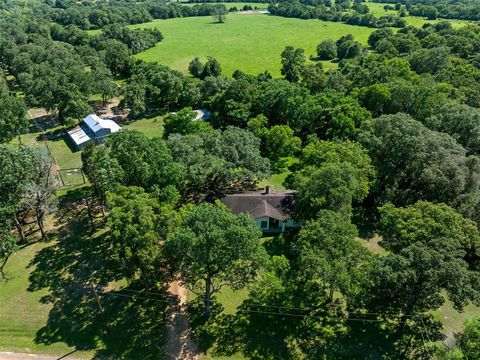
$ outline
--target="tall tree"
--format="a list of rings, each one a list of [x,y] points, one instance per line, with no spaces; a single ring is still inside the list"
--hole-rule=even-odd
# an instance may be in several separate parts
[[[46,239],[46,235],[44,227],[44,216],[47,214],[52,212],[55,207],[56,201],[56,197],[55,197],[57,186],[56,180],[53,174],[53,161],[49,153],[45,151],[38,150],[35,154],[35,166],[31,181],[27,185],[26,189],[21,202],[21,206],[28,212],[33,211],[35,215],[37,224],[41,233],[42,239]]]
[[[300,48],[295,49],[295,48],[291,46],[287,46],[281,54],[281,62],[282,64],[281,73],[285,78],[287,80],[291,82],[298,82],[301,78],[302,73],[305,66],[306,59],[304,53],[304,49]]]
[[[478,351],[480,347],[480,318],[477,318],[468,320],[465,324],[464,332],[459,336],[458,342],[458,346],[461,350],[464,359],[469,360],[474,360],[478,355]]]
[[[264,115],[260,115],[250,120],[247,125],[248,129],[261,139],[261,146],[262,154],[268,158],[275,166],[282,165],[280,161],[282,157],[295,156],[301,149],[301,145],[302,143],[300,138],[295,136],[293,130],[287,125],[276,125],[268,129],[268,120]]]
[[[222,71],[221,66],[217,59],[214,58],[210,56],[207,58],[207,62],[204,65],[201,74],[200,78],[203,79],[210,76],[216,77],[220,76]]]
[[[397,314],[399,320],[396,335],[401,337],[408,325],[413,315],[423,314],[436,309],[449,299],[457,310],[461,310],[469,303],[479,304],[480,300],[480,275],[478,271],[478,245],[479,233],[473,222],[464,219],[446,205],[421,202],[413,206],[401,209],[396,209],[390,205],[381,208],[382,222],[380,234],[384,236],[385,241],[391,252],[385,256],[379,257],[369,277],[370,282],[364,289],[367,293],[367,307],[376,312]],[[408,340],[401,351],[402,357],[412,349]]]
[[[27,242],[22,225],[22,219],[19,214],[22,204],[22,198],[26,192],[28,185],[32,182],[35,177],[36,156],[34,150],[26,146],[17,147],[7,144],[0,144],[0,192],[3,196],[0,196],[0,217],[4,225],[13,223],[17,228],[20,238],[20,242],[25,243]]]
[[[162,279],[161,252],[161,242],[165,240],[171,230],[176,226],[176,215],[170,205],[161,205],[150,195],[144,192],[142,188],[132,187],[119,189],[118,193],[108,193],[108,204],[110,211],[108,222],[110,230],[109,238],[112,243],[112,257],[129,281],[140,280],[146,285],[150,287],[157,285]]]
[[[145,112],[146,108],[146,104],[145,101],[147,84],[146,79],[142,76],[132,76],[122,90],[123,98],[120,103],[120,106],[125,107],[130,109],[130,115],[134,118]]]
[[[443,202],[450,205],[458,210],[467,217],[478,220],[478,194],[480,183],[480,158],[473,156],[467,156],[466,150],[447,134],[431,131],[419,122],[404,114],[385,115],[366,123],[359,136],[361,142],[368,150],[373,163],[377,169],[378,177],[372,193],[374,200],[380,205],[389,201],[398,206],[413,204],[420,199],[436,202]]]
[[[317,55],[320,60],[331,60],[336,58],[337,56],[337,47],[335,41],[328,39],[321,42],[317,45]]]
[[[83,169],[93,187],[94,192],[100,201],[102,207],[106,206],[107,194],[109,192],[114,192],[123,181],[124,177],[124,173],[117,160],[111,154],[110,148],[103,145],[98,145],[93,147],[90,151],[86,151],[82,152]]]
[[[198,133],[204,131],[214,131],[210,124],[202,119],[195,120],[197,115],[190,106],[181,110],[176,113],[171,115],[165,120],[164,129],[164,137],[167,138],[172,134],[178,134],[182,135],[193,134]]]
[[[227,20],[226,19],[228,12],[227,8],[222,4],[217,4],[219,5],[215,5],[212,10],[212,15],[214,23],[223,23]]]
[[[165,243],[164,249],[166,258],[171,264],[173,271],[179,273],[183,282],[193,291],[204,296],[204,310],[206,319],[210,318],[210,308],[213,295],[226,286],[236,289],[241,289],[250,281],[254,279],[266,257],[266,253],[260,241],[261,234],[252,218],[246,214],[233,215],[224,205],[205,203],[197,206],[188,206],[182,211],[180,224],[176,232],[169,237]],[[203,285],[203,291],[199,289]]]
[[[195,57],[189,64],[188,70],[191,75],[196,78],[201,78],[204,69],[204,65],[201,61],[199,57]]]
[[[11,230],[11,226],[10,222],[2,220],[0,223],[0,277],[4,279],[7,277],[4,271],[4,268],[10,256],[18,249],[17,240],[13,235]]]
[[[110,157],[115,160],[123,171],[123,184],[129,186],[139,186],[150,192],[155,191],[162,191],[169,187],[176,187],[180,182],[182,175],[182,169],[173,159],[170,150],[161,138],[148,138],[143,134],[137,131],[124,130],[111,136],[105,141],[105,145],[109,150]],[[110,167],[111,163],[104,163]]]
[[[295,200],[295,210],[298,217],[305,219],[314,219],[321,209],[327,209],[340,212],[346,215],[351,214],[353,205],[360,202],[367,196],[374,173],[374,169],[366,152],[361,146],[352,142],[331,142],[314,140],[304,148],[299,163],[294,171],[287,179],[288,186],[298,190]]]
[[[322,210],[317,214],[317,219],[307,222],[301,230],[295,245],[299,252],[299,268],[300,276],[305,282],[314,284],[329,297],[329,301],[333,302],[335,292],[347,298],[354,296],[359,293],[370,264],[370,258],[368,250],[355,239],[358,234],[355,226],[343,214],[334,212],[330,210]]]
[[[12,141],[10,140],[26,132],[29,124],[26,114],[26,107],[24,101],[18,97],[7,95],[4,96],[0,94],[0,143]]]
[[[114,81],[111,72],[105,65],[101,64],[94,69],[93,74],[95,81],[95,87],[97,92],[101,94],[102,98],[102,104],[105,106],[108,100],[116,96],[119,91],[119,87]]]
[[[248,131],[230,126],[225,131],[203,132],[194,135],[178,136],[170,136],[167,142],[169,147],[176,162],[181,165],[184,171],[183,183],[184,197],[187,201],[199,202],[207,200],[212,201],[221,197],[231,191],[236,191],[244,189],[251,189],[257,182],[269,176],[270,172],[270,161],[260,155],[260,140]]]
[[[402,249],[419,242],[434,248],[440,248],[444,247],[443,243],[452,241],[461,246],[461,250],[464,254],[463,258],[469,265],[473,269],[480,270],[480,234],[477,225],[474,221],[464,218],[452,208],[444,204],[436,204],[424,201],[420,201],[412,205],[401,208],[397,208],[390,204],[385,205],[378,210],[381,216],[378,229],[382,236],[384,245],[389,249],[398,252]]]

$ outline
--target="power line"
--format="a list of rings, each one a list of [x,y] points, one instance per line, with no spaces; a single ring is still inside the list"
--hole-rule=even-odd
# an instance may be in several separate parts
[[[262,314],[267,315],[275,315],[295,317],[299,317],[306,318],[304,317],[313,318],[326,318],[320,315],[306,314],[297,314],[285,312],[265,311],[254,310],[248,309],[242,309],[241,311],[248,313]],[[159,298],[153,298],[141,297],[133,295],[123,294],[115,292],[98,292],[99,295],[110,295],[117,296],[134,299],[138,299],[156,301],[164,303],[172,303],[167,300],[157,299]],[[341,320],[346,321],[371,322],[384,322],[380,319],[357,318],[348,316],[349,317],[341,318]],[[363,313],[347,313],[347,315],[354,314],[365,314]],[[140,291],[130,290],[132,291],[141,293]],[[401,321],[398,323],[404,323],[407,321]],[[378,313],[369,313],[372,314],[376,314],[383,315]],[[154,293],[157,295],[162,295],[159,293]],[[395,314],[399,317],[401,315]],[[293,309],[299,309],[298,307]]]
[[[286,317],[309,318],[325,318],[323,315],[303,314],[285,312],[245,309],[241,309],[242,312],[247,313],[279,316]],[[105,291],[96,291],[96,288],[92,289],[84,288],[88,292],[96,293],[101,296],[117,296],[137,300],[135,299],[154,301],[164,303],[171,304],[171,301],[155,298],[125,294],[113,291],[103,292]],[[364,322],[379,323],[385,321],[380,319],[373,319],[354,317],[349,315],[376,315],[387,316],[392,314],[383,314],[372,312],[369,313],[345,312],[349,316],[341,318],[339,315],[338,320],[343,321]],[[414,319],[420,318],[420,322],[418,322],[420,336],[421,336],[423,343],[426,343],[425,334],[426,332],[428,338],[428,342],[432,342],[429,338],[427,329],[422,316],[420,315],[407,315]],[[304,310],[308,309],[313,310],[318,310],[318,308],[301,308],[280,306],[253,304],[246,304],[247,308],[251,306],[259,308],[281,308],[289,310]],[[156,296],[164,296],[163,294],[159,293],[145,291],[145,292],[129,289],[122,289],[119,291],[127,291],[135,293],[155,295]],[[2,312],[0,316],[16,315],[17,316],[25,313],[12,313],[10,314]],[[399,324],[405,324],[408,320],[403,321],[399,321]],[[30,318],[32,318],[31,314],[28,314]],[[401,316],[398,314],[393,314],[396,316]]]
[[[290,310],[309,311],[314,311],[322,308],[316,307],[297,307],[277,305],[269,305],[250,303],[245,305],[249,307],[268,308],[273,308]],[[368,312],[357,312],[347,311],[348,314],[359,315],[366,315],[385,316],[389,317],[390,316],[401,316],[413,318],[423,315],[415,313],[409,314],[390,313]],[[132,292],[134,293],[156,295],[160,296],[164,296],[164,294],[156,292],[146,291],[142,291],[130,289],[121,289],[120,291]]]

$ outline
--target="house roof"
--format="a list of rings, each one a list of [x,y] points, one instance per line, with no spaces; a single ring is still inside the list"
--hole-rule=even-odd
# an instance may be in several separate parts
[[[79,125],[68,131],[68,134],[73,141],[77,146],[89,141],[91,138],[89,134],[88,133],[88,128],[86,129]]]
[[[234,214],[243,213],[250,213],[255,219],[263,217],[269,217],[280,221],[284,221],[291,217],[290,215],[293,197],[294,192],[289,190],[285,191],[278,191],[270,190],[267,192],[263,190],[259,190],[227,195],[220,200],[228,207],[229,207]]]
[[[99,117],[95,114],[91,114],[89,115],[83,119],[83,121],[90,129],[93,133],[95,133],[100,130],[105,128],[110,129],[110,132],[113,133],[119,131],[121,128],[117,123],[112,120],[108,119],[103,119]]]

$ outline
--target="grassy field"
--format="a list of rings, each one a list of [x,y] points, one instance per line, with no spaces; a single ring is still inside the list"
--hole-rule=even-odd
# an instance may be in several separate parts
[[[204,59],[208,56],[213,56],[220,61],[224,74],[230,75],[237,69],[252,74],[257,74],[266,70],[270,71],[274,76],[280,76],[280,54],[287,45],[304,48],[307,56],[316,55],[316,44],[325,39],[336,39],[348,33],[355,34],[355,38],[366,45],[369,34],[375,29],[364,27],[354,26],[333,22],[326,22],[318,20],[305,20],[270,16],[266,15],[244,15],[238,14],[228,14],[227,21],[223,24],[213,24],[211,17],[197,17],[156,20],[148,23],[132,25],[131,28],[157,28],[164,34],[165,39],[154,47],[146,51],[136,55],[136,57],[148,61],[157,61],[184,72],[187,71],[189,63],[196,55]]]
[[[395,15],[399,12],[395,10],[385,10],[384,6],[388,4],[380,3],[366,2],[369,8],[371,13],[379,17],[385,15]],[[411,25],[417,27],[421,27],[427,23],[435,23],[443,19],[433,20],[428,20],[425,18],[417,16],[408,16],[404,18],[407,24],[407,25]],[[452,23],[452,26],[456,28],[464,26],[472,22],[461,20],[449,19],[448,21]]]
[[[39,343],[35,341],[37,332],[47,323],[52,305],[43,303],[42,298],[49,292],[45,289],[35,292],[29,291],[30,284],[29,278],[33,270],[31,263],[36,254],[50,246],[50,243],[36,243],[25,248],[13,255],[7,264],[5,271],[11,280],[5,281],[0,280],[0,350],[6,350],[29,353],[54,354],[58,355],[67,354],[75,349],[62,342],[56,342],[51,344]],[[75,357],[89,358],[90,353],[76,353]]]

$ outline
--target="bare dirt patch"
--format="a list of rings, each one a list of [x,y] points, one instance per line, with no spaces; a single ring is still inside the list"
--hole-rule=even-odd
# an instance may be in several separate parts
[[[197,348],[192,338],[188,318],[186,312],[187,290],[179,281],[175,281],[170,284],[168,291],[172,300],[167,313],[168,321],[167,329],[168,333],[167,339],[166,350],[167,359],[172,360],[198,360],[199,358]]]

